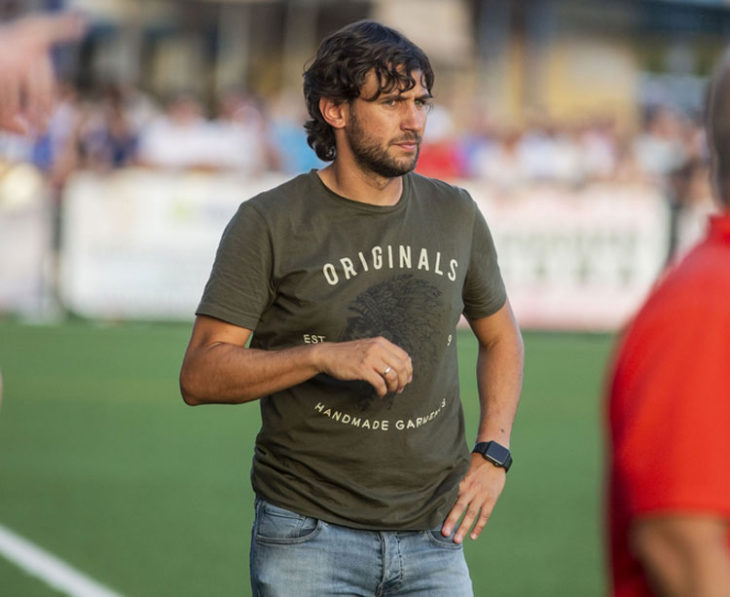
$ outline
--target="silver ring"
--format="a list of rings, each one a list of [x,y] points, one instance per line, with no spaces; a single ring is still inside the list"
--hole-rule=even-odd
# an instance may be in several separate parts
[[[385,376],[392,370],[391,366],[388,365],[385,370],[384,370],[382,375]]]

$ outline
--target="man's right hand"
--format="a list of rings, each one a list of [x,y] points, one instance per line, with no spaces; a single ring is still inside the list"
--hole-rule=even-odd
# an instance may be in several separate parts
[[[381,398],[389,393],[401,393],[407,384],[412,381],[413,371],[411,358],[406,351],[383,337],[376,337],[336,343],[326,342],[313,346],[315,360],[318,368],[324,373],[341,380],[362,380],[371,384]]]

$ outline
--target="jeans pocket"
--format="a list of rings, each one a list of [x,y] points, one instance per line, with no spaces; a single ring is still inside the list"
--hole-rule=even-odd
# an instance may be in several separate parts
[[[441,531],[442,527],[440,524],[439,526],[425,532],[430,541],[434,544],[445,549],[458,550],[463,549],[463,545],[455,543],[453,539],[455,532],[454,532],[448,537],[443,535]]]
[[[315,537],[319,532],[321,525],[319,520],[311,517],[300,515],[259,498],[257,502],[254,526],[254,536],[256,540],[264,543],[283,544],[303,543]]]

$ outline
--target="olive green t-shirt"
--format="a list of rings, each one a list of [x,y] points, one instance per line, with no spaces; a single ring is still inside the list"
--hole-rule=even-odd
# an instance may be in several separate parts
[[[327,188],[313,170],[243,203],[225,230],[198,312],[254,331],[251,347],[272,350],[314,343],[383,336],[409,352],[413,363],[413,380],[402,393],[379,398],[368,383],[340,381],[324,374],[261,399],[262,426],[256,441],[252,475],[253,489],[266,500],[304,515],[355,528],[379,530],[421,530],[439,526],[455,502],[459,483],[468,468],[469,456],[459,392],[455,330],[463,312],[470,320],[491,315],[504,305],[506,297],[491,236],[481,212],[466,191],[420,175],[406,174],[401,198],[395,206],[375,206],[343,198]]]

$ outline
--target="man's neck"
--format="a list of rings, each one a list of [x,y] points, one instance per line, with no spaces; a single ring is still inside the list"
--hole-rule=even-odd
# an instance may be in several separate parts
[[[383,177],[371,172],[366,172],[358,168],[347,168],[339,167],[336,160],[332,164],[318,171],[321,181],[332,191],[345,198],[373,205],[384,206],[391,206],[396,204],[400,199],[403,187],[402,176],[391,178]]]

